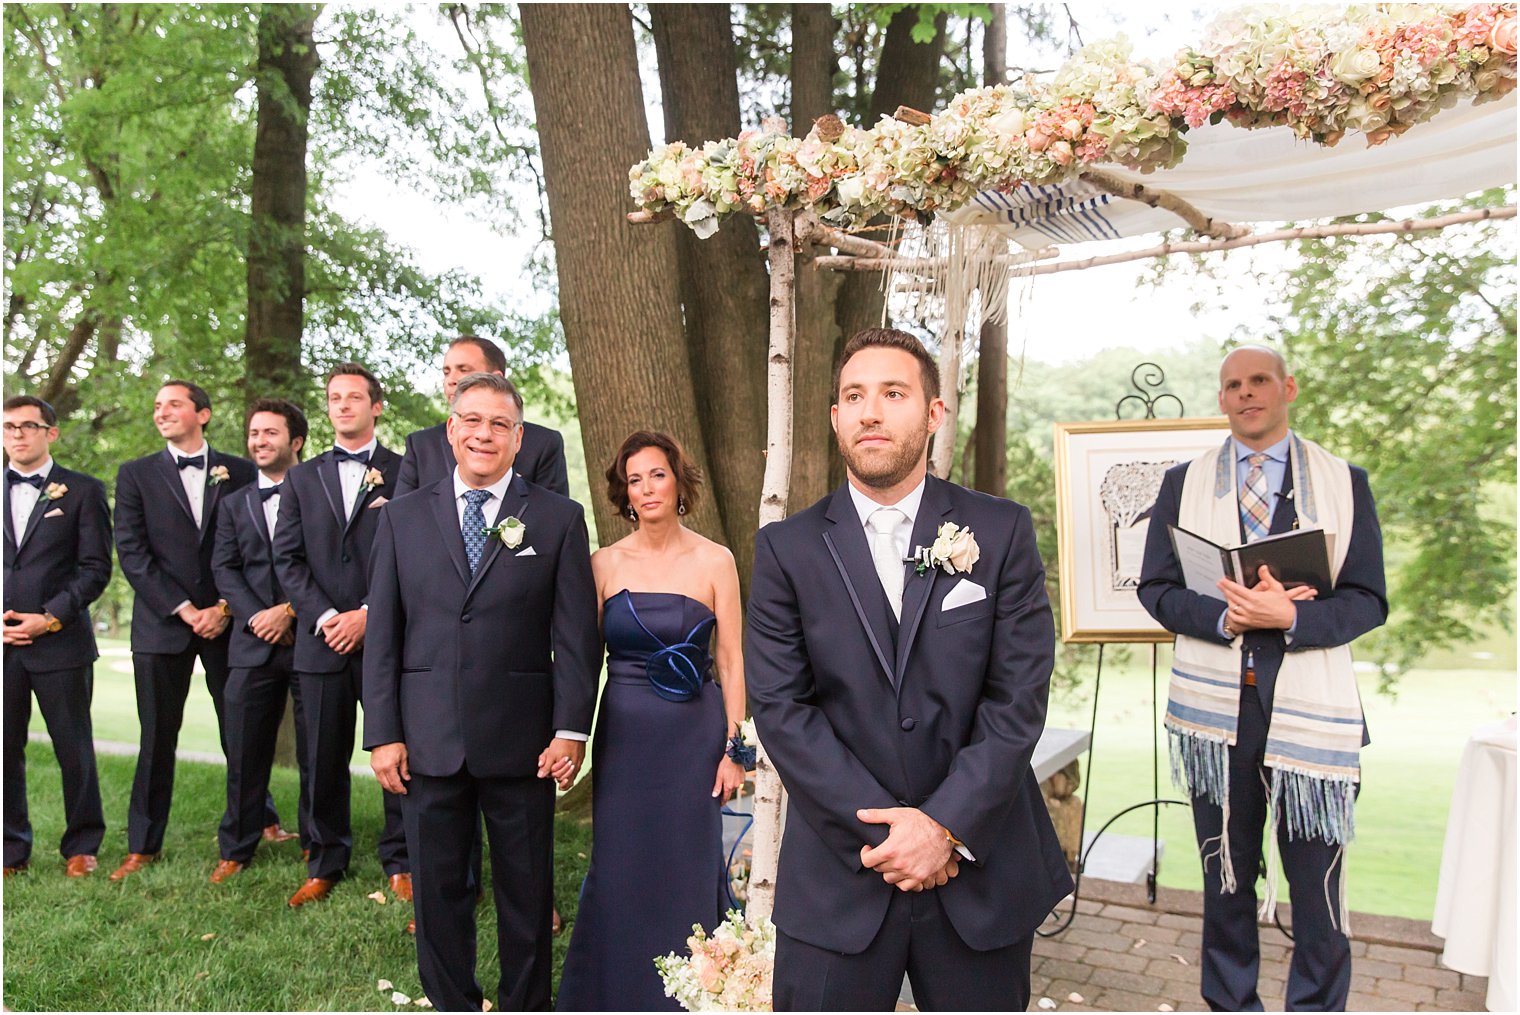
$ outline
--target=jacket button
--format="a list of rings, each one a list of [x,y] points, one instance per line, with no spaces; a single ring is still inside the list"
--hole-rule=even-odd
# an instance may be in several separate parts
[[[914,729],[917,723],[916,718],[908,717],[901,720],[900,727],[904,731],[910,731]]]
[[[472,619],[470,614],[464,614],[461,618],[461,623],[469,623]]]
[[[347,554],[344,554],[341,559],[343,563],[347,563],[351,562],[351,556]]]

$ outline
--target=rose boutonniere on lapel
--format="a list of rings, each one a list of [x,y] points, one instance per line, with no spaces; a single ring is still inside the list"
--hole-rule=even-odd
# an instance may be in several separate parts
[[[68,487],[62,483],[51,483],[46,486],[41,495],[41,499],[48,501],[55,501],[63,497],[68,491]]]
[[[384,477],[380,470],[371,467],[364,475],[362,483],[362,492],[367,493],[383,485],[384,485]]]
[[[209,485],[216,486],[231,479],[229,471],[225,465],[218,465],[213,467],[209,470],[208,477]]]
[[[916,547],[910,559],[915,565],[917,575],[924,576],[932,567],[941,567],[947,574],[968,573],[979,559],[980,553],[979,547],[971,530],[946,521],[938,530],[935,541],[930,547]]]
[[[484,535],[489,539],[499,540],[506,548],[514,550],[520,547],[525,536],[526,527],[524,522],[514,516],[510,516],[494,526],[489,527],[484,530]]]

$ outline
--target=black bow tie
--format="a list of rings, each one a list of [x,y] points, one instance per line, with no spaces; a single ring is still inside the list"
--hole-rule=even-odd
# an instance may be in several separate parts
[[[7,469],[6,474],[7,486],[19,483],[31,485],[40,491],[44,486],[45,478],[42,474],[22,475],[13,470]]]
[[[176,456],[176,462],[178,470],[183,470],[187,468],[205,469],[205,455],[199,455],[191,457],[184,457]]]
[[[339,447],[335,447],[333,452],[334,460],[339,463],[346,461],[353,461],[363,464],[368,464],[370,457],[370,451],[366,450],[355,452],[351,452]]]
[[[259,488],[259,494],[261,502],[265,502],[273,496],[280,494],[283,484],[276,484],[271,486]]]

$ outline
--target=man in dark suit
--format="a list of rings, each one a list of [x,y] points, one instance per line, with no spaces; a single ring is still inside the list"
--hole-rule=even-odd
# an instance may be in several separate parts
[[[1262,1010],[1257,984],[1259,957],[1256,881],[1260,867],[1272,769],[1264,763],[1274,700],[1285,661],[1296,655],[1342,646],[1386,621],[1387,608],[1380,530],[1365,471],[1335,459],[1349,489],[1349,541],[1331,594],[1315,599],[1308,588],[1290,591],[1265,571],[1252,589],[1225,578],[1220,598],[1189,590],[1168,533],[1184,514],[1190,472],[1216,497],[1228,497],[1228,533],[1198,533],[1223,544],[1299,528],[1295,471],[1312,476],[1310,462],[1290,463],[1290,446],[1308,444],[1289,430],[1289,408],[1299,390],[1281,355],[1267,347],[1245,346],[1232,351],[1220,366],[1219,407],[1228,418],[1232,437],[1224,449],[1170,469],[1163,478],[1150,525],[1138,594],[1147,611],[1178,638],[1173,688],[1187,641],[1237,650],[1224,656],[1240,676],[1233,745],[1227,748],[1229,820],[1227,849],[1219,849],[1225,824],[1223,808],[1199,791],[1192,798],[1195,831],[1205,858],[1201,993],[1214,1010]],[[1350,943],[1336,919],[1344,869],[1339,846],[1316,836],[1290,836],[1287,822],[1278,821],[1277,838],[1292,894],[1294,948],[1286,990],[1287,1010],[1344,1010],[1351,981]],[[1331,490],[1315,490],[1320,516],[1333,509]],[[1227,888],[1221,867],[1227,856],[1232,875]],[[1344,669],[1356,696],[1347,655]],[[1316,448],[1304,457],[1329,455]]]
[[[363,649],[367,632],[368,567],[374,535],[399,473],[401,457],[378,443],[374,427],[383,407],[383,389],[372,373],[357,363],[342,363],[333,369],[326,383],[327,412],[335,432],[336,446],[286,473],[273,545],[276,577],[296,611],[295,669],[306,716],[310,789],[310,851],[307,880],[289,900],[291,907],[324,899],[348,868],[352,847],[349,767],[361,694]],[[395,895],[410,901],[412,887],[399,799],[385,793],[385,821],[378,845],[380,862]]]
[[[531,422],[523,421],[521,447],[515,459],[514,472],[530,482],[568,497],[569,489],[563,438],[559,432]],[[446,431],[446,422],[411,433],[407,439],[396,495],[407,493],[452,475],[456,462]],[[460,378],[472,373],[485,372],[505,375],[506,359],[500,347],[491,340],[467,334],[453,340],[446,351],[443,364],[444,396],[450,403]]]
[[[458,383],[447,430],[458,464],[453,475],[396,501],[383,514],[375,543],[370,598],[373,629],[365,660],[365,745],[383,787],[406,798],[406,832],[417,878],[415,905],[419,973],[424,992],[439,1010],[480,1011],[484,994],[475,976],[474,890],[465,863],[480,812],[486,819],[498,920],[501,1010],[547,1010],[550,999],[551,964],[550,927],[554,783],[567,787],[580,763],[592,717],[601,646],[583,508],[516,475],[511,465],[520,441],[522,401],[510,382],[498,374],[476,373]]]
[[[93,663],[98,655],[88,607],[105,590],[111,571],[111,522],[104,485],[95,478],[60,467],[51,459],[50,446],[60,436],[53,407],[38,397],[20,395],[4,402],[4,446],[9,462],[5,478],[4,535],[4,859],[5,878],[28,866],[33,841],[27,803],[25,755],[33,694],[38,700],[61,772],[66,826],[60,845],[68,877],[83,877],[94,871],[105,828],[92,734]]]
[[[900,331],[871,328],[847,342],[836,374],[833,425],[849,473],[846,485],[805,511],[759,531],[748,621],[746,676],[758,731],[790,794],[773,912],[778,932],[774,985],[776,1010],[891,1010],[906,971],[921,1008],[1022,1011],[1028,1002],[1032,933],[1073,886],[1030,764],[1044,724],[1054,647],[1053,624],[1029,511],[1019,505],[926,476],[927,441],[944,419],[936,365],[916,338]]]
[[[295,612],[274,571],[272,546],[285,474],[299,462],[309,429],[301,409],[287,400],[267,398],[254,401],[247,413],[247,448],[259,472],[258,480],[228,496],[219,515],[212,564],[218,590],[231,606],[230,674],[226,688],[227,806],[218,834],[220,860],[209,879],[218,884],[243,871],[258,845],[278,733],[288,696],[292,700],[300,784],[298,810],[302,849],[309,849],[309,786],[306,730],[299,684],[294,678]]]
[[[134,589],[131,643],[141,740],[128,817],[128,856],[110,878],[119,881],[158,859],[171,807],[177,741],[196,657],[205,670],[225,753],[224,692],[228,674],[228,606],[217,593],[210,567],[217,513],[225,496],[253,481],[257,471],[250,461],[210,449],[204,433],[212,415],[209,395],[192,381],[169,380],[157,391],[153,422],[168,445],[165,450],[120,465],[116,483],[116,544],[121,569]],[[270,838],[287,838],[269,801],[265,834]]]

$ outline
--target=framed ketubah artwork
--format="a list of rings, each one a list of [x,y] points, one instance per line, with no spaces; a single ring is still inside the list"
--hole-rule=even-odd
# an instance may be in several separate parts
[[[1136,597],[1151,514],[1165,471],[1222,444],[1230,432],[1223,416],[1210,418],[1056,423],[1054,446],[1058,517],[1058,551],[1062,636],[1065,642],[1168,642],[1173,636],[1152,619]]]

